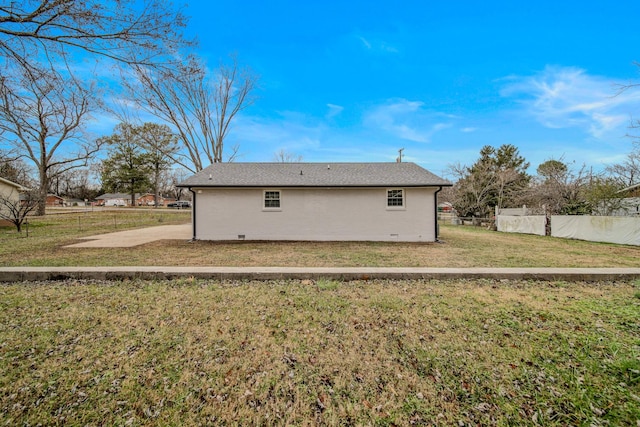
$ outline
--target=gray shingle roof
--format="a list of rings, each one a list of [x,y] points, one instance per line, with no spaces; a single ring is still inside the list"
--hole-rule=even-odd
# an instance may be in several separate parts
[[[400,187],[437,186],[451,186],[452,184],[414,163],[397,163],[215,163],[180,183],[178,187],[377,187],[396,186]]]

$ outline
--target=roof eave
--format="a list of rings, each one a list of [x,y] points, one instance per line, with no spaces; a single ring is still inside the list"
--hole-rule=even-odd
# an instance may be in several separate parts
[[[181,188],[264,188],[268,187],[273,188],[277,187],[278,188],[381,188],[396,187],[413,188],[436,187],[450,187],[454,185],[451,183],[414,184],[391,183],[385,184],[364,185],[366,184],[344,184],[336,185],[328,184],[306,185],[279,184],[275,183],[247,185],[246,184],[238,185],[212,184],[184,183],[186,184],[177,184],[176,187]]]

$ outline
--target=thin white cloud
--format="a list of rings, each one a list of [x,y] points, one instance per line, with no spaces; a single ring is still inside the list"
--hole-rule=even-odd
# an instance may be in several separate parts
[[[384,52],[391,53],[399,53],[399,50],[394,46],[385,42],[381,42],[379,45],[379,49]]]
[[[450,126],[446,122],[433,119],[438,115],[424,111],[421,103],[401,102],[393,102],[388,105],[394,120],[400,118],[407,119],[415,112],[426,120],[429,116],[433,116],[428,124],[424,124],[423,129],[414,127],[408,122],[386,123],[391,127],[389,131],[382,130],[375,120],[375,108],[366,113],[369,125],[353,127],[342,127],[326,117],[317,117],[298,112],[286,111],[272,117],[238,116],[231,134],[225,145],[230,147],[238,144],[240,148],[240,156],[237,161],[269,161],[278,150],[285,148],[287,152],[303,156],[305,161],[394,161],[399,147],[407,145],[407,154],[412,153],[414,149],[404,141],[426,141],[430,135]],[[377,109],[378,119],[386,120],[387,116],[382,110]],[[418,117],[414,117],[415,122],[423,121]]]
[[[640,92],[624,92],[615,96],[615,81],[599,76],[589,75],[585,70],[571,67],[548,67],[543,71],[533,76],[521,77],[511,77],[501,92],[502,96],[518,99],[525,107],[525,111],[548,128],[580,128],[597,138],[611,132],[624,133],[624,128],[628,123],[630,115],[640,107]]]
[[[460,130],[460,131],[464,133],[471,133],[477,131],[477,128],[475,127],[465,127]]]
[[[358,36],[358,39],[361,41],[365,48],[369,50],[372,49],[372,45],[371,44],[368,40],[361,36]]]
[[[419,101],[411,101],[404,99],[397,99],[373,108],[364,115],[364,125],[370,128],[379,129],[396,138],[410,141],[426,143],[430,141],[432,136],[436,133],[452,126],[448,120],[443,121],[443,119],[450,119],[452,117],[427,111],[424,107],[424,103]]]
[[[380,39],[376,37],[365,37],[361,35],[354,36],[358,39],[367,51],[386,54],[386,53],[397,54],[400,52],[398,48],[392,44],[387,41]]]
[[[325,131],[324,125],[314,121],[299,113],[289,112],[281,112],[280,117],[273,119],[244,116],[238,116],[229,143],[231,145],[238,143],[242,153],[250,154],[254,160],[266,161],[270,160],[278,149],[284,147],[293,154],[306,156],[306,151],[317,149],[321,144],[321,140]]]
[[[326,114],[326,118],[331,118],[336,116],[340,114],[344,109],[344,107],[342,106],[337,105],[329,103],[327,106],[329,109],[328,113]]]

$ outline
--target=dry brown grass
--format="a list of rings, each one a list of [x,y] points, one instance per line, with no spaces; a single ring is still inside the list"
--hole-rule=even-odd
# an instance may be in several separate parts
[[[640,419],[640,348],[640,286],[633,283],[565,283],[466,281],[359,281],[346,283],[327,281],[224,282],[187,280],[168,282],[87,282],[12,284],[0,287],[0,425],[459,425],[635,425]]]
[[[76,262],[80,265],[156,265],[213,266],[351,267],[356,266],[391,267],[640,267],[640,248],[628,246],[613,245],[530,236],[499,233],[465,227],[442,227],[442,243],[325,242],[212,242],[160,241],[129,249],[66,249],[48,256],[50,265],[64,265],[70,262]]]
[[[221,266],[276,266],[343,267],[364,266],[387,267],[640,267],[640,247],[606,244],[528,235],[500,233],[474,227],[458,226],[441,226],[441,243],[322,242],[214,242],[160,241],[132,248],[64,248],[80,237],[135,227],[184,222],[188,220],[188,212],[138,211],[117,213],[99,213],[40,219],[32,225],[30,238],[19,237],[9,229],[0,230],[0,266],[123,266],[140,265]]]

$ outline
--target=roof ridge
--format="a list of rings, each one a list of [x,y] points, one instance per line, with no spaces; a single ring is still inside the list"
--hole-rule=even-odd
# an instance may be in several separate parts
[[[293,163],[273,162],[239,162],[235,163],[218,163],[209,166],[178,185],[180,187],[332,187],[377,187],[404,186],[408,187],[431,186],[450,186],[450,183],[413,162],[297,162]]]

